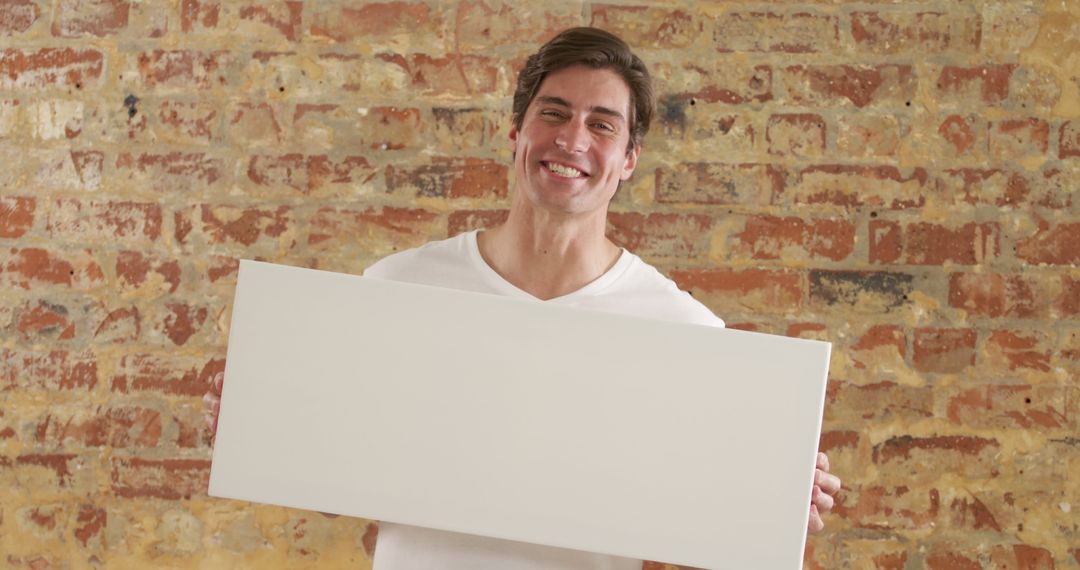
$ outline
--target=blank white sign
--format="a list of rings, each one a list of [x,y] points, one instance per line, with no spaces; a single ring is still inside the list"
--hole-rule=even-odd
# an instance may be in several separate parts
[[[793,569],[801,566],[830,354],[829,343],[587,311],[536,302],[256,262],[242,261],[234,304],[222,405],[210,479],[209,495],[294,507],[621,556],[717,569]]]

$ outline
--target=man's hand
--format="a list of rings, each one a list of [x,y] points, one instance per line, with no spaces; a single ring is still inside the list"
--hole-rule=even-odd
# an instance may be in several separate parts
[[[842,484],[839,478],[829,473],[829,463],[827,455],[823,453],[818,453],[812,497],[808,527],[809,533],[818,533],[824,529],[824,523],[821,515],[830,511],[834,504],[834,496],[841,488]]]
[[[218,373],[214,377],[208,390],[203,396],[204,412],[204,420],[211,433],[211,442],[216,435],[219,414],[220,412],[220,401],[224,377],[224,373]]]

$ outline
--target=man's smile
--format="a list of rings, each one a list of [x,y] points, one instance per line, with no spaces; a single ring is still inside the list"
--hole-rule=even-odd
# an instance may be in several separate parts
[[[551,161],[540,161],[540,164],[546,168],[550,172],[558,176],[565,178],[586,178],[590,175],[579,168],[562,163]]]

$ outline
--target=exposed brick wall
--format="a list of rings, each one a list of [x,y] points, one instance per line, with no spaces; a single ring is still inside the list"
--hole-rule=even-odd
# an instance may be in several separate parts
[[[807,568],[1077,568],[1080,562],[1080,206],[1080,5],[1075,2],[925,1],[510,3],[464,0],[455,2],[0,0],[0,553],[12,567],[193,567],[368,566],[378,527],[371,522],[206,498],[210,452],[199,397],[224,362],[228,312],[239,257],[356,273],[382,255],[503,219],[510,189],[506,134],[514,73],[537,45],[565,26],[592,24],[614,30],[640,49],[659,79],[659,115],[636,174],[614,200],[610,235],[655,263],[736,327],[832,341],[834,354],[822,446],[847,484],[826,532],[807,545]]]

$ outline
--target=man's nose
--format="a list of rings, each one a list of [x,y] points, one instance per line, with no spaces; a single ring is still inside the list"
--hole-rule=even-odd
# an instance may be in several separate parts
[[[589,147],[589,133],[584,121],[575,119],[567,121],[561,126],[556,134],[555,142],[558,147],[568,153],[581,153],[587,151]]]

